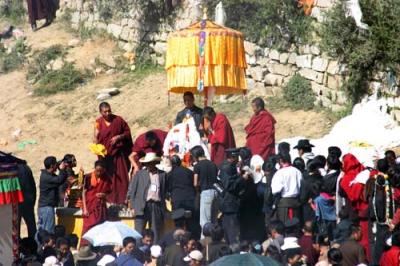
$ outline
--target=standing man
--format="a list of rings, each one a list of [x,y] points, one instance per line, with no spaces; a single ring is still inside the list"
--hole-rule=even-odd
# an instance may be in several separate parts
[[[132,152],[129,157],[129,159],[133,167],[132,175],[136,174],[141,168],[140,164],[139,159],[143,157],[148,153],[155,153],[160,158],[163,154],[163,147],[165,139],[168,133],[162,130],[154,129],[147,132],[138,136],[135,141],[133,147]]]
[[[179,112],[178,113],[175,121],[175,125],[183,122],[184,118],[188,115],[190,115],[194,119],[196,126],[197,130],[199,130],[203,114],[203,110],[195,105],[195,99],[193,93],[189,91],[188,91],[184,93],[183,98],[185,106],[185,108]]]
[[[298,169],[291,165],[291,159],[289,154],[279,154],[279,161],[280,168],[274,175],[272,179],[271,184],[272,194],[277,197],[280,198],[277,204],[276,209],[276,218],[284,223],[293,218],[294,217],[300,217],[299,209],[300,205],[299,198],[302,176],[301,172]]]
[[[28,11],[29,17],[29,21],[31,25],[33,31],[37,31],[37,26],[36,22],[37,20],[46,19],[46,21],[43,27],[49,26],[52,22],[56,16],[56,12],[58,8],[53,0],[27,0]]]
[[[217,114],[212,107],[205,107],[203,111],[204,127],[205,133],[208,138],[208,141],[211,146],[211,159],[218,167],[223,163],[225,156],[225,150],[237,147],[236,146],[233,130],[227,118],[224,114],[220,113]]]
[[[362,236],[362,232],[360,226],[356,225],[352,225],[350,228],[350,234],[348,240],[346,241],[340,245],[340,250],[343,256],[343,261],[342,259],[341,265],[345,266],[349,266],[358,265],[364,263],[366,263],[366,258],[364,249],[362,245],[360,245],[359,241],[361,240]]]
[[[313,160],[315,156],[313,152],[312,153],[312,148],[315,146],[311,144],[308,139],[301,139],[297,142],[299,143],[293,148],[298,150],[298,153],[299,157],[303,159],[305,163],[306,167],[308,162],[308,161]]]
[[[45,168],[41,171],[39,188],[40,190],[40,194],[38,204],[38,228],[48,231],[50,233],[54,233],[55,219],[55,215],[54,208],[58,206],[59,194],[59,187],[64,183],[68,176],[64,175],[57,176],[56,172],[58,168],[63,169],[64,167],[64,163],[61,163],[59,166],[55,157],[54,156],[50,156],[45,158],[44,163]]]
[[[265,109],[265,104],[263,100],[259,97],[252,100],[252,107],[254,114],[245,129],[247,135],[246,140],[246,145],[251,151],[253,155],[259,155],[266,161],[271,155],[275,154],[275,125],[276,121],[272,115]]]
[[[239,156],[239,149],[228,149],[226,152],[226,159],[220,168],[219,178],[222,186],[222,191],[219,191],[219,207],[222,214],[222,223],[225,233],[225,239],[229,245],[238,243],[239,239],[239,234],[240,232],[238,215],[240,206],[240,196],[244,193],[245,179],[241,177],[238,172],[237,167]]]
[[[155,167],[160,162],[161,158],[154,153],[147,153],[145,157],[139,160],[145,167],[143,170],[139,170],[132,179],[129,185],[129,189],[127,199],[131,201],[131,205],[135,216],[135,229],[142,234],[148,222],[155,235],[154,240],[157,243],[160,238],[163,226],[164,213],[166,208],[165,204],[166,186],[166,174]]]
[[[104,159],[108,175],[111,177],[112,185],[112,190],[110,194],[108,194],[108,202],[116,204],[122,204],[125,202],[129,179],[128,171],[130,167],[128,157],[132,149],[132,140],[130,128],[126,122],[119,116],[112,114],[110,105],[106,102],[102,102],[99,106],[99,109],[101,116],[96,120],[94,134],[94,142],[104,145],[107,151],[107,154]]]

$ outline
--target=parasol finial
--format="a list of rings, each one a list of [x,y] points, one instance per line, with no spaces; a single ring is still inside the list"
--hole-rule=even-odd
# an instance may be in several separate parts
[[[203,9],[203,20],[207,20],[208,19],[207,15],[208,9],[209,8],[205,7]]]

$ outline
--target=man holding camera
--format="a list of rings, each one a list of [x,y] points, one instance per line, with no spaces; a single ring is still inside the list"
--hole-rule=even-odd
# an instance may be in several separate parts
[[[57,170],[65,168],[65,162],[58,163],[54,156],[50,156],[45,158],[44,163],[45,169],[41,170],[39,190],[40,190],[38,213],[38,228],[44,230],[48,231],[50,233],[54,233],[55,219],[55,215],[54,208],[57,207],[59,199],[59,188],[67,179],[68,175],[56,175]]]
[[[244,191],[245,185],[244,187],[245,180],[249,177],[247,173],[242,176],[238,172],[237,167],[240,149],[228,149],[226,152],[226,159],[221,166],[219,175],[220,185],[216,184],[214,185],[219,194],[219,207],[222,214],[222,223],[225,233],[225,238],[228,244],[230,245],[238,243],[240,230],[239,225],[238,215],[240,204],[240,198]]]

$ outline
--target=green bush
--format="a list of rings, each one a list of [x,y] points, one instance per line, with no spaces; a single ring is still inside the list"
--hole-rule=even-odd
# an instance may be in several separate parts
[[[65,55],[66,51],[64,47],[60,45],[54,45],[44,50],[39,52],[33,57],[33,61],[29,64],[28,73],[28,79],[36,81],[40,79],[42,75],[46,74],[48,71],[47,67],[48,65],[51,61],[56,59]]]
[[[59,70],[51,70],[47,72],[41,77],[36,85],[34,90],[34,94],[38,96],[43,96],[55,94],[62,91],[70,91],[76,88],[79,84],[83,82],[85,78],[84,74],[74,68],[73,64],[67,63]]]
[[[375,71],[388,71],[396,72],[400,63],[400,41],[398,37],[400,30],[400,4],[399,0],[387,0],[383,1],[367,0],[361,0],[360,3],[363,13],[363,22],[370,26],[368,30],[360,30],[351,17],[345,18],[345,3],[339,1],[333,9],[329,12],[320,32],[321,38],[321,46],[323,50],[333,57],[337,58],[348,66],[348,78],[343,87],[353,103],[357,103],[365,95],[369,93],[369,83]]]
[[[28,50],[24,42],[25,41],[21,39],[16,41],[15,45],[12,47],[11,51],[7,51],[1,43],[0,46],[0,72],[7,73],[12,71],[18,68],[24,63],[26,59],[25,54],[26,54]]]
[[[0,18],[2,18],[7,20],[14,24],[20,24],[23,22],[26,12],[26,11],[23,4],[23,0],[2,0],[2,3],[0,3]]]
[[[289,107],[296,109],[300,109],[309,110],[314,107],[314,103],[316,99],[315,95],[312,90],[311,86],[311,82],[296,73],[283,88],[283,99],[288,103]]]
[[[225,0],[223,2],[227,17],[227,26],[243,32],[248,40],[255,42],[261,45],[273,46],[277,48],[286,49],[293,43],[306,43],[311,40],[312,24],[312,18],[305,16],[302,8],[299,8],[297,1],[291,0]],[[214,9],[219,1],[211,0],[205,0],[209,10],[209,14],[214,13]]]

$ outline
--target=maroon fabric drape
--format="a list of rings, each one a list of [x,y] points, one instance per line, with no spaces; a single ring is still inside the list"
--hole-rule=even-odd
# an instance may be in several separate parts
[[[112,178],[112,190],[108,197],[109,203],[123,204],[126,199],[126,195],[128,187],[129,179],[128,171],[130,166],[128,157],[132,149],[132,139],[130,129],[126,122],[121,117],[113,115],[110,125],[106,125],[105,121],[102,117],[96,120],[96,126],[99,132],[98,137],[98,142],[104,145],[107,150],[107,156],[104,158],[107,165],[107,172]],[[121,134],[124,135],[123,139],[119,141],[115,144],[111,146],[111,140],[113,137]]]
[[[83,221],[82,236],[90,229],[95,226],[107,220],[107,208],[105,199],[100,199],[96,197],[96,193],[102,193],[109,194],[112,189],[111,179],[107,176],[99,179],[96,185],[91,184],[91,178],[92,174],[90,174],[85,176],[85,183],[84,181],[86,193],[85,195],[86,197],[86,207],[88,211],[88,217],[83,217]],[[87,241],[82,243],[81,241],[81,245],[85,245]]]
[[[226,116],[223,114],[218,113],[215,118],[211,125],[213,132],[209,137],[209,142],[211,145],[211,159],[218,167],[222,164],[225,158],[225,149],[235,148],[236,146],[234,135],[232,128]]]
[[[158,129],[153,129],[155,130],[150,130],[156,134],[157,140],[155,146],[153,147],[148,146],[145,139],[146,133],[140,135],[136,138],[132,151],[137,153],[138,154],[136,159],[143,157],[146,153],[150,153],[150,152],[158,154],[156,155],[158,156],[162,156],[163,152],[163,148],[164,142],[168,134],[168,132]]]
[[[36,20],[45,19],[51,16],[54,17],[57,9],[57,7],[54,0],[27,0],[27,2],[29,18],[30,24],[35,23]]]
[[[267,160],[269,156],[275,154],[275,125],[276,121],[272,115],[266,110],[262,110],[257,114],[253,115],[249,123],[245,128],[246,134],[247,134],[246,141],[246,146],[251,150],[253,155],[259,155],[265,160]]]

